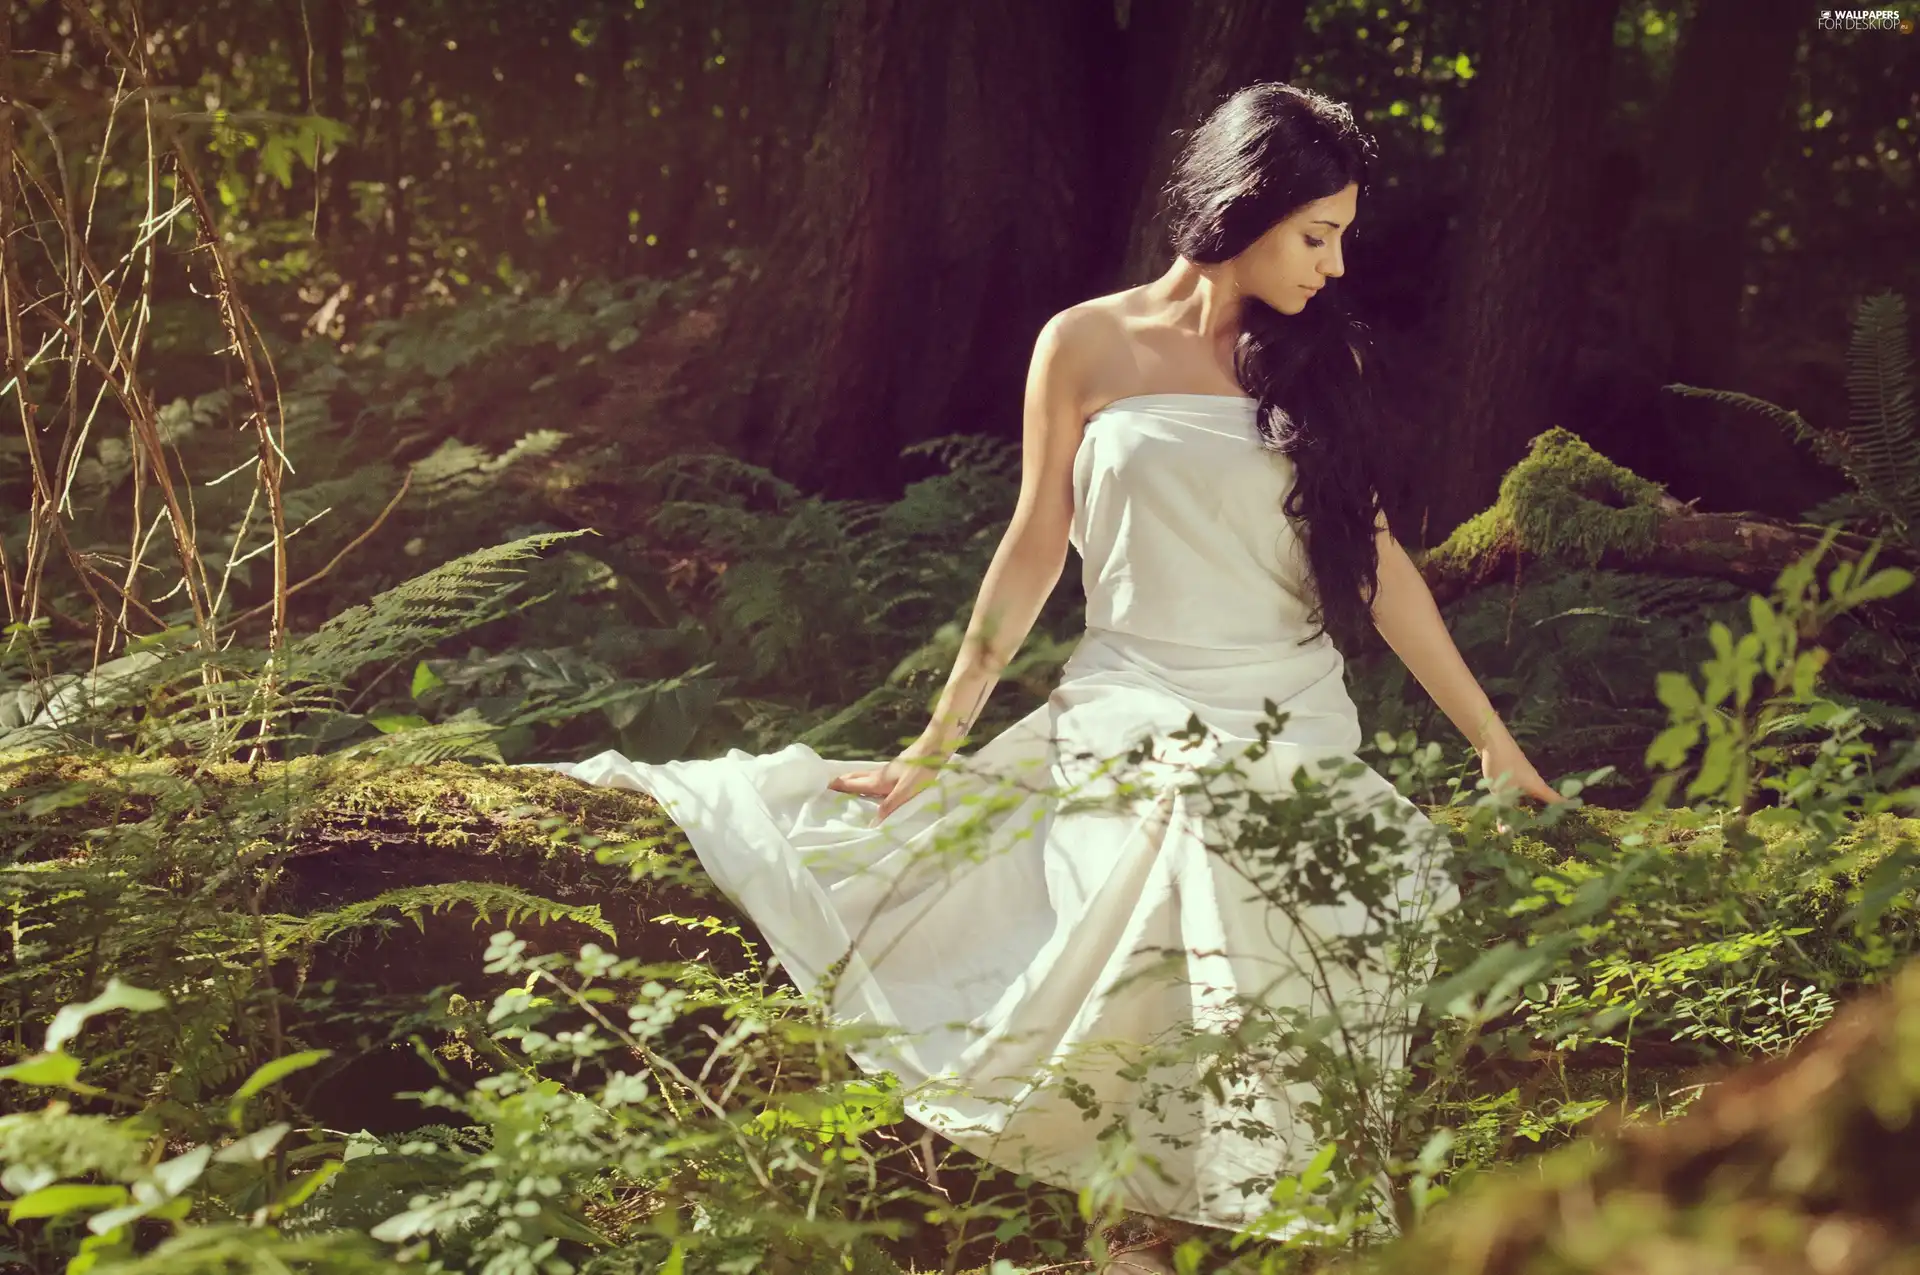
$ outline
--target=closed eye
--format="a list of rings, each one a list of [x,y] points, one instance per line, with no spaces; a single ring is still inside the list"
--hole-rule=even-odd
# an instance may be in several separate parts
[[[1325,246],[1325,240],[1317,239],[1312,236],[1305,236],[1305,241],[1310,247],[1319,248]]]

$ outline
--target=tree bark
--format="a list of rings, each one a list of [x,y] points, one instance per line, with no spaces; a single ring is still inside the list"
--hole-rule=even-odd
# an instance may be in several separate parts
[[[1084,297],[1110,239],[1099,231],[1111,220],[1097,160],[1098,101],[1094,69],[1118,50],[1110,0],[1079,0],[1040,6],[995,0],[969,6],[926,5],[901,0],[847,0],[838,14],[826,107],[804,164],[800,187],[758,277],[739,286],[713,368],[722,369],[739,398],[721,412],[735,421],[733,444],[787,476],[837,495],[877,495],[898,486],[902,446],[934,435],[962,432],[1016,434],[1026,365],[1037,330],[1051,312]]]
[[[402,183],[408,174],[407,139],[405,120],[407,83],[410,77],[406,62],[406,37],[402,31],[404,16],[398,0],[376,0],[374,48],[376,91],[380,99],[379,128],[384,145],[385,208],[380,247],[379,275],[383,275],[386,293],[384,309],[389,318],[403,314],[410,297],[411,274],[410,267],[411,211],[409,197]]]
[[[1785,129],[1796,51],[1813,13],[1795,0],[1703,0],[1682,36],[1670,89],[1644,145],[1649,187],[1624,242],[1620,263],[1631,380],[1640,390],[1622,418],[1621,436],[1595,439],[1633,469],[1701,493],[1719,509],[1800,508],[1806,493],[1804,456],[1783,430],[1758,418],[1715,403],[1660,392],[1658,386],[1675,381],[1731,389],[1743,381],[1741,323],[1750,221],[1762,202],[1764,175]],[[1728,467],[1724,458],[1738,452],[1746,463]]]
[[[1595,154],[1608,99],[1615,0],[1580,0],[1576,3],[1528,4],[1508,2],[1487,13],[1475,129],[1467,144],[1470,181],[1450,274],[1453,303],[1444,316],[1445,364],[1455,368],[1451,398],[1428,465],[1427,519],[1435,539],[1491,502],[1503,473],[1525,453],[1527,440],[1558,421],[1578,339],[1586,280],[1594,265],[1589,240]]]
[[[1307,0],[1186,0],[1176,5],[1175,21],[1159,20],[1171,31],[1142,31],[1141,69],[1148,72],[1136,79],[1136,93],[1153,83],[1167,83],[1156,122],[1137,147],[1146,159],[1129,186],[1138,190],[1123,256],[1121,286],[1135,286],[1160,275],[1173,261],[1162,213],[1162,192],[1186,132],[1198,125],[1219,102],[1241,88],[1262,80],[1289,80],[1297,56]],[[1157,47],[1170,53],[1157,75],[1148,70]]]
[[[315,9],[314,33],[320,69],[319,113],[343,125],[348,125],[345,51],[347,18],[344,0],[318,0]],[[351,181],[353,146],[350,139],[337,145],[316,178],[322,187],[318,204],[316,239],[330,249],[339,250],[350,232],[352,208]]]

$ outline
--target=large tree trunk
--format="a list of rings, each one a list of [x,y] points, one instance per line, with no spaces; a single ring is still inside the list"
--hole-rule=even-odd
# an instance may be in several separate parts
[[[1750,413],[1659,391],[1672,381],[1724,388],[1742,387],[1741,309],[1750,241],[1747,228],[1763,197],[1763,176],[1783,133],[1796,51],[1812,12],[1794,0],[1702,0],[1681,41],[1670,89],[1646,141],[1647,192],[1621,244],[1621,320],[1630,337],[1625,371],[1638,392],[1622,409],[1618,428],[1594,439],[1632,468],[1700,495],[1712,508],[1796,510],[1809,502],[1804,456],[1783,429]],[[1724,464],[1731,453],[1745,458],[1741,465]]]
[[[1553,423],[1564,406],[1592,259],[1590,236],[1594,158],[1608,99],[1615,0],[1581,0],[1577,3],[1499,4],[1485,16],[1483,58],[1467,161],[1471,176],[1456,246],[1442,336],[1454,386],[1427,466],[1427,520],[1435,538],[1491,502],[1503,474],[1525,451],[1528,439]]]
[[[1296,59],[1307,0],[1176,0],[1138,17],[1155,24],[1140,27],[1136,40],[1139,94],[1146,95],[1154,84],[1167,84],[1154,125],[1136,149],[1145,159],[1129,185],[1138,189],[1124,253],[1121,286],[1134,286],[1156,277],[1172,263],[1162,214],[1162,193],[1186,131],[1196,127],[1221,100],[1253,82],[1289,79]]]
[[[741,398],[720,414],[739,423],[735,444],[791,478],[839,494],[876,494],[897,484],[901,446],[945,432],[1017,432],[1025,368],[1037,330],[1051,312],[1084,296],[1106,248],[1109,193],[1098,181],[1096,70],[1115,54],[1118,38],[1110,0],[1028,5],[1008,0],[953,7],[896,0],[847,0],[838,16],[828,99],[795,196],[762,272],[736,289],[721,349],[707,367],[721,369]]]

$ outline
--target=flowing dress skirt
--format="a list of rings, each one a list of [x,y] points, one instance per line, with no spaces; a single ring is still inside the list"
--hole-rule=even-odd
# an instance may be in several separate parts
[[[1213,1042],[1253,1021],[1293,1023],[1336,1014],[1336,1045],[1385,1069],[1401,1063],[1408,1027],[1405,993],[1425,975],[1417,951],[1384,952],[1382,969],[1327,958],[1338,939],[1377,931],[1381,912],[1350,894],[1307,889],[1351,851],[1338,839],[1370,826],[1397,826],[1406,840],[1388,866],[1390,911],[1404,919],[1430,916],[1458,898],[1438,866],[1437,831],[1389,782],[1354,759],[1361,735],[1336,652],[1287,644],[1217,651],[1090,629],[1047,702],[971,754],[960,755],[908,804],[877,825],[874,802],[828,790],[828,780],[873,763],[829,760],[799,743],[769,754],[645,765],[611,752],[551,768],[589,782],[652,793],[684,832],[713,882],[740,907],[802,990],[824,992],[837,1019],[899,1030],[863,1040],[851,1053],[863,1070],[897,1074],[912,1118],[991,1162],[1067,1188],[1106,1187],[1129,1209],[1236,1230],[1263,1216],[1273,1182],[1304,1167],[1322,1143],[1302,1108],[1316,1093],[1275,1055],[1267,1064],[1215,1069],[1211,1084],[1195,1083]],[[1273,842],[1288,826],[1275,811],[1303,769],[1330,784],[1319,844]],[[1288,714],[1283,730],[1259,743],[1269,699]]]

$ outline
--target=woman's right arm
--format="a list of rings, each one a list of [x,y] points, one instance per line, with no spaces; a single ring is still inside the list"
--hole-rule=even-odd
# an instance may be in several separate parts
[[[983,578],[957,660],[922,735],[888,766],[835,779],[830,786],[837,790],[881,799],[881,820],[931,780],[935,764],[950,755],[971,729],[1000,675],[1025,640],[1064,569],[1074,504],[1073,467],[1085,418],[1087,329],[1100,320],[1084,311],[1067,310],[1050,319],[1037,338],[1024,393],[1021,485],[1014,512]]]

